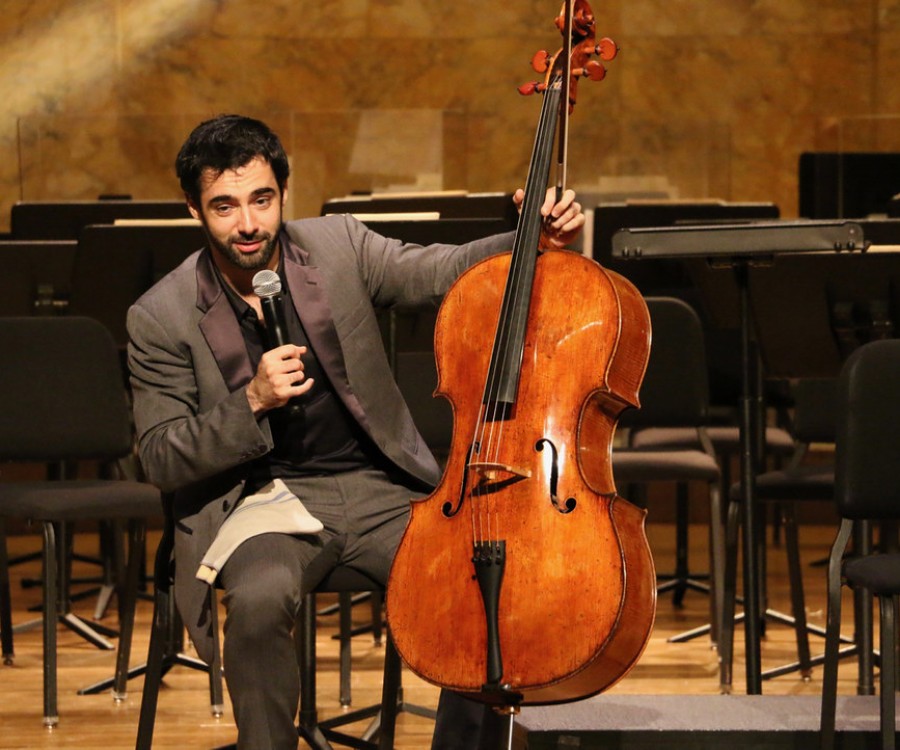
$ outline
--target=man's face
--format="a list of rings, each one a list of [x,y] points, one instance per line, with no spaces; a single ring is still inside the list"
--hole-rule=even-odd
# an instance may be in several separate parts
[[[191,214],[203,223],[214,258],[225,274],[230,270],[256,271],[265,268],[275,269],[277,262],[278,234],[282,221],[282,214],[288,190],[280,190],[270,164],[259,156],[242,167],[216,175],[211,169],[202,173],[199,206],[189,199],[188,206]]]

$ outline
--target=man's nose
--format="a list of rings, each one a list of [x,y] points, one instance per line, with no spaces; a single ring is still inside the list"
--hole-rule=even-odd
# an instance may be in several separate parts
[[[257,222],[254,213],[249,206],[242,206],[238,214],[238,231],[244,234],[252,235],[257,230]]]

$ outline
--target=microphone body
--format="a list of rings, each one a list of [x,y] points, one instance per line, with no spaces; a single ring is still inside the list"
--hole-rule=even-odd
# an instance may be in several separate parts
[[[265,324],[265,343],[267,351],[287,344],[286,324],[284,316],[283,303],[280,293],[276,296],[260,296]]]
[[[260,299],[265,324],[264,343],[267,351],[289,343],[284,313],[281,281],[276,272],[268,270],[263,270],[256,273],[252,280],[253,290]],[[297,399],[291,399],[284,407],[289,415],[293,417],[302,413],[302,407]]]

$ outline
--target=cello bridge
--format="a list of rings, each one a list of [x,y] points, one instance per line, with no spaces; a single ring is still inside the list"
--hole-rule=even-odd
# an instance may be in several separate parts
[[[467,467],[477,475],[476,486],[481,486],[500,483],[505,484],[514,481],[531,478],[532,474],[530,470],[518,468],[497,462],[470,462]]]

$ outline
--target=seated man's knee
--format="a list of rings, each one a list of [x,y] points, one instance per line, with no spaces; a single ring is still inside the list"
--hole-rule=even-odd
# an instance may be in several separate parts
[[[300,582],[298,573],[285,566],[268,566],[263,570],[258,570],[227,588],[223,599],[226,610],[226,632],[234,635],[238,630],[249,636],[270,635],[277,630],[290,630],[296,618],[300,602]]]

